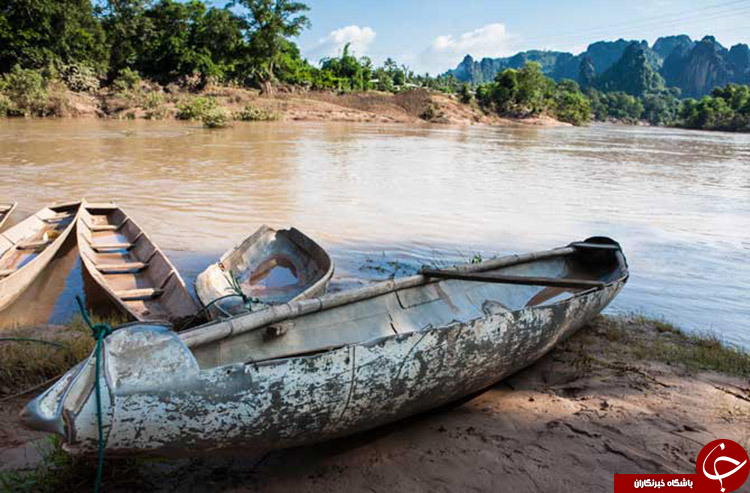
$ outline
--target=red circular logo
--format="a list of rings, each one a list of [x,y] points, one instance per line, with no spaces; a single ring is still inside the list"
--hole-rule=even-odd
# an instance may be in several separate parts
[[[715,485],[717,492],[728,493],[736,490],[744,484],[750,472],[750,461],[744,448],[734,441],[726,439],[718,439],[707,444],[698,455],[696,462],[696,469],[699,476],[706,478]]]

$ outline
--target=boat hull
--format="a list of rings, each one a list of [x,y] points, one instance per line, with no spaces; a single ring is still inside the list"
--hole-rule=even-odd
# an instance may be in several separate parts
[[[8,204],[0,204],[0,231],[2,229],[8,219],[16,208],[17,204],[16,202]]]
[[[102,298],[108,302],[94,304],[98,309],[103,306],[114,307],[117,313],[141,322],[163,320],[179,325],[194,319],[199,309],[187,290],[185,283],[172,263],[160,249],[130,216],[113,203],[96,204],[83,201],[77,223],[77,243],[86,276],[87,285],[95,288],[87,291],[87,299],[96,300]],[[159,291],[158,297],[146,294],[140,299],[135,292]]]
[[[47,246],[29,262],[9,276],[0,278],[0,311],[8,307],[22,295],[54,258],[75,228],[76,222],[75,216],[76,212],[72,210],[71,217],[70,224]],[[53,216],[56,210],[70,210],[78,208],[78,203],[71,205],[67,205],[44,209],[11,228],[0,235],[10,245],[10,249],[15,247],[13,239],[20,239],[24,236],[44,227],[43,219]]]
[[[144,454],[167,455],[240,447],[259,451],[313,443],[361,431],[411,416],[478,392],[538,360],[558,343],[599,314],[623,287],[626,277],[607,284],[604,288],[586,291],[558,303],[490,314],[473,320],[372,339],[310,355],[243,364],[232,364],[203,370],[178,336],[165,328],[136,326],[120,329],[106,340],[105,355],[106,376],[101,377],[107,454]],[[93,363],[92,359],[71,372],[26,408],[25,419],[31,426],[65,434],[67,451],[78,454],[93,454],[98,446],[94,399],[91,390]],[[151,350],[148,361],[159,361],[159,367],[140,368],[146,360],[121,358],[124,353],[135,354],[139,343]],[[66,414],[68,425],[63,428],[61,414]]]
[[[224,254],[218,262],[210,265],[195,280],[196,295],[212,319],[220,319],[262,309],[296,300],[306,299],[323,295],[334,272],[334,264],[327,252],[309,237],[295,228],[287,230],[276,230],[264,225],[240,244]],[[240,289],[248,299],[233,295],[238,294],[236,288]],[[233,286],[232,275],[237,284]]]

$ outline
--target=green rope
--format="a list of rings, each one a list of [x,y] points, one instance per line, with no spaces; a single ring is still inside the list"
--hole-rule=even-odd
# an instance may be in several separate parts
[[[262,300],[252,297],[248,297],[242,290],[238,280],[232,271],[230,270],[226,276],[230,288],[233,292],[214,299],[209,302],[204,306],[195,314],[185,322],[180,324],[176,330],[180,331],[188,327],[203,313],[208,313],[210,307],[225,299],[237,297],[241,298],[245,307],[248,311],[252,312],[252,303],[262,303]],[[225,316],[232,316],[219,306],[217,306],[218,310]]]
[[[87,311],[80,297],[76,295],[76,299],[82,318],[90,328],[93,336],[96,341],[95,352],[95,388],[97,419],[98,437],[97,469],[94,490],[97,493],[100,491],[104,462],[104,447],[105,449],[103,426],[101,400],[100,375],[100,366],[101,352],[104,339],[112,333],[112,329],[107,323],[99,324],[93,324],[90,319]]]
[[[242,297],[245,308],[252,313],[252,309],[251,302],[257,302],[258,300],[248,297],[242,290],[239,281],[233,271],[229,269],[227,279],[231,288],[236,296]]]

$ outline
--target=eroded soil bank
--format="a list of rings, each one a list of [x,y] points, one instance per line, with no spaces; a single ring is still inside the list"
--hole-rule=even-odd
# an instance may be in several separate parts
[[[370,432],[314,446],[274,452],[264,457],[241,456],[155,461],[106,462],[104,487],[106,491],[149,489],[173,491],[302,491],[306,492],[393,491],[612,491],[614,473],[695,473],[695,458],[704,444],[718,437],[730,438],[750,448],[750,356],[721,346],[716,340],[683,335],[667,324],[642,319],[601,317],[532,366],[470,400]],[[95,467],[91,462],[70,461],[57,454],[43,462],[35,448],[51,448],[43,435],[24,431],[15,417],[25,399],[13,399],[0,407],[0,463],[3,469],[26,468],[28,472],[4,473],[5,487],[33,483],[33,489],[80,490],[90,487]]]
[[[74,117],[97,117],[115,119],[168,119],[180,118],[180,107],[199,97],[210,99],[233,115],[239,115],[248,106],[268,119],[288,121],[374,122],[379,123],[437,123],[455,125],[492,124],[496,125],[521,124],[540,126],[571,126],[546,115],[516,119],[502,117],[482,111],[476,103],[464,104],[455,96],[419,89],[405,91],[397,94],[373,91],[346,93],[341,94],[329,91],[296,90],[288,88],[284,91],[278,91],[271,97],[261,96],[257,90],[220,86],[209,86],[198,92],[144,83],[136,92],[117,93],[104,89],[92,94],[67,91],[59,98],[65,103],[54,112],[59,116]]]

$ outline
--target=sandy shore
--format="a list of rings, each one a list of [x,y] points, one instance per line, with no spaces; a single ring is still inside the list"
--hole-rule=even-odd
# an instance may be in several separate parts
[[[698,369],[689,361],[669,361],[670,355],[653,362],[642,357],[669,340],[683,341],[658,325],[632,319],[615,321],[604,316],[563,343],[537,363],[470,400],[360,435],[313,446],[274,452],[264,457],[240,456],[158,461],[107,462],[105,485],[107,491],[138,489],[205,491],[335,492],[356,491],[612,491],[614,473],[694,473],[696,456],[705,443],[718,437],[730,438],[750,449],[750,382],[746,373],[736,376]],[[37,448],[49,448],[48,441],[40,434],[21,429],[16,417],[23,400],[17,399],[0,406],[0,463],[3,470],[34,466],[40,459]],[[79,489],[90,483],[94,468],[91,463],[64,466],[73,483],[55,484],[55,489]]]

